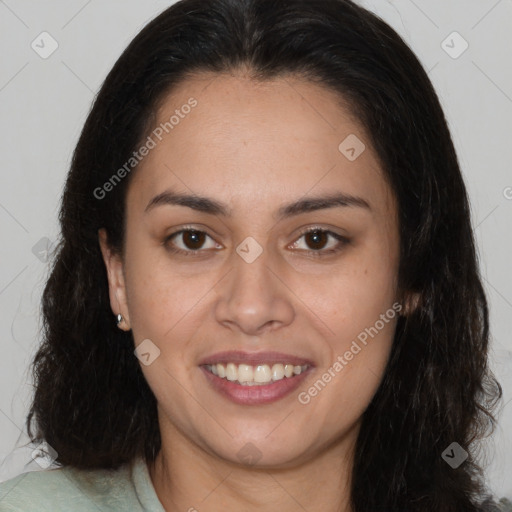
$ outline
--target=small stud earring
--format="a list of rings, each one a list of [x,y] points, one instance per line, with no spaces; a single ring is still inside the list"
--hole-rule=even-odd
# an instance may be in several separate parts
[[[121,314],[118,314],[117,317],[117,323],[118,327],[119,325],[123,320],[123,318]]]

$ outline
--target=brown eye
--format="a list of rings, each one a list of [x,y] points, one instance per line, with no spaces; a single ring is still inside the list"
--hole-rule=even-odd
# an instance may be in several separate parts
[[[164,240],[164,244],[170,252],[186,255],[194,255],[206,252],[202,249],[210,249],[217,248],[216,244],[208,234],[202,231],[188,228],[190,229],[183,229],[170,235]]]
[[[349,239],[331,231],[318,228],[313,228],[304,231],[296,242],[291,246],[295,249],[300,249],[313,256],[319,256],[332,254],[341,250],[349,241]],[[304,238],[304,242],[299,241]]]
[[[205,232],[195,231],[190,230],[182,232],[182,237],[183,243],[187,249],[196,250],[200,249],[204,243],[205,237]]]
[[[327,243],[329,239],[329,234],[324,231],[316,230],[308,232],[304,235],[308,245],[311,249],[315,250],[319,250],[324,248]]]

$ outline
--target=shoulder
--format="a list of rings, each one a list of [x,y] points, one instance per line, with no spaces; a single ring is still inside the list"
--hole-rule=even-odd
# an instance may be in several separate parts
[[[41,512],[50,511],[55,512],[69,510],[72,499],[74,512],[81,512],[103,510],[121,510],[125,507],[129,510],[137,510],[133,505],[133,500],[137,501],[130,475],[130,468],[125,465],[116,470],[82,470],[68,467],[24,473],[4,482],[0,483],[0,512],[17,512],[26,511]]]
[[[55,502],[62,496],[67,496],[69,490],[69,483],[65,477],[63,468],[54,470],[36,471],[21,474],[16,477],[1,483],[0,484],[0,512],[6,512],[28,510],[49,510],[58,503]]]
[[[498,503],[491,498],[489,498],[481,505],[480,512],[512,512],[512,503],[509,499],[505,498],[501,498]]]

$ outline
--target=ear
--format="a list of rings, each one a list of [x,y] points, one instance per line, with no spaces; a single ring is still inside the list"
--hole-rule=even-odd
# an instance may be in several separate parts
[[[111,308],[115,316],[121,314],[123,319],[118,325],[120,329],[126,331],[130,330],[130,322],[127,301],[126,289],[121,256],[112,251],[108,243],[108,236],[105,228],[100,228],[98,232],[99,243],[105,265],[107,270],[109,289],[109,295]]]

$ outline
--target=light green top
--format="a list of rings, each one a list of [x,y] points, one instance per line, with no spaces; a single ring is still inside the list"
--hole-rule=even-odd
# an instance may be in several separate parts
[[[139,458],[132,463],[121,466],[118,470],[79,470],[67,467],[24,473],[12,479],[0,483],[0,512],[130,512],[166,512],[156,494],[145,462]],[[498,503],[485,505],[481,510],[488,512],[512,512],[512,503],[504,498]],[[190,510],[195,510],[192,506]]]
[[[137,459],[131,464],[126,464],[115,470],[82,470],[66,467],[24,473],[0,484],[0,512],[57,512],[61,511],[86,512],[109,512],[113,511],[146,512],[165,512],[155,492],[147,467],[143,459]]]

